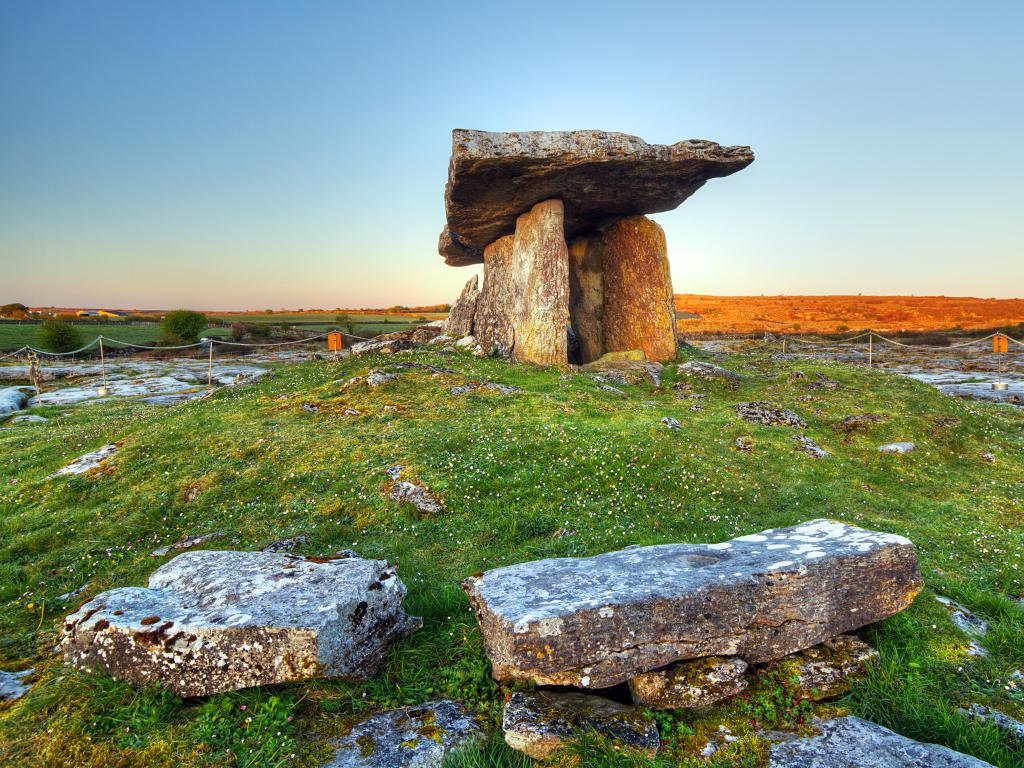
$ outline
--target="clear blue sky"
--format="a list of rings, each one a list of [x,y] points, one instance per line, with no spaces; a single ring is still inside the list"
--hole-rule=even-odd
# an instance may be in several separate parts
[[[49,1],[1,0],[0,19],[0,301],[84,306],[229,308],[370,306],[451,301],[471,271],[446,267],[436,252],[452,127],[506,130],[601,128],[635,134],[655,143],[697,137],[753,146],[758,160],[736,176],[711,182],[677,210],[655,217],[666,228],[676,292],[729,294],[820,293],[901,293],[994,296],[1024,296],[1024,52],[1024,2],[690,3],[442,3]]]

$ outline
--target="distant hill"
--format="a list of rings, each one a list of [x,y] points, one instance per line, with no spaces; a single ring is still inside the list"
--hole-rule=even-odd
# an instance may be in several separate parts
[[[758,333],[764,331],[779,333],[831,333],[869,329],[880,331],[921,331],[982,328],[1012,325],[1024,322],[1024,299],[986,299],[970,297],[916,296],[716,296],[676,293],[677,327],[682,333]]]

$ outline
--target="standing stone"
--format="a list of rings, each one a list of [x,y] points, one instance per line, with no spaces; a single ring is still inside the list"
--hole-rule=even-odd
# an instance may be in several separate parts
[[[465,285],[459,297],[450,310],[444,326],[444,333],[449,336],[460,338],[473,334],[473,320],[479,295],[478,284],[478,278],[475,274]]]
[[[772,529],[715,544],[671,544],[632,548],[585,558],[554,558],[503,566],[462,582],[479,623],[495,679],[595,688],[612,686],[677,661],[708,656],[737,656],[755,664],[777,659],[854,629],[886,618],[909,606],[923,584],[913,544],[903,537],[822,519],[783,529]]]
[[[567,361],[567,338],[569,287],[568,251],[563,232],[563,203],[559,200],[548,200],[537,204],[527,213],[520,216],[517,220],[512,250],[512,267],[518,273],[514,280],[520,288],[522,300],[513,321],[514,333],[513,355],[516,361],[550,365],[565,365]]]
[[[516,280],[519,274],[512,265],[514,235],[506,235],[484,248],[484,274],[483,285],[477,302],[474,323],[474,335],[485,352],[497,350],[504,355],[511,354],[514,341],[513,319],[520,311],[518,307],[524,298]]]
[[[568,248],[570,263],[570,322],[579,342],[579,360],[572,362],[587,363],[597,360],[605,353],[604,333],[602,320],[603,310],[603,279],[600,249],[593,247],[593,239],[584,237],[571,242]]]
[[[98,595],[65,620],[61,647],[66,663],[84,671],[104,671],[114,677],[140,684],[160,683],[182,697],[192,697],[319,676],[366,681],[381,668],[390,645],[422,625],[420,620],[406,615],[401,605],[407,589],[387,562],[353,557],[313,558],[261,552],[195,551],[177,556],[151,574],[147,588],[131,587],[114,589]]]
[[[674,358],[676,353],[673,294],[664,232],[658,224],[642,215],[618,220],[594,238],[592,247],[599,251],[603,272],[603,302],[602,325],[605,348],[609,351],[643,349],[648,360],[663,362]]]

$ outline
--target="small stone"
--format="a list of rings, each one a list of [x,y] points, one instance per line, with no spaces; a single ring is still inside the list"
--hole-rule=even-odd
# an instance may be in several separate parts
[[[854,717],[843,717],[830,720],[815,719],[811,724],[820,732],[814,737],[799,737],[791,734],[772,733],[773,740],[779,740],[770,749],[768,768],[911,768],[994,768],[990,764],[940,745],[920,743],[897,734],[879,725]]]
[[[320,768],[440,768],[449,754],[483,741],[483,733],[475,721],[457,701],[444,700],[431,702],[375,714],[356,724],[346,736],[330,741],[336,750],[333,759]]]
[[[347,557],[307,558],[289,554],[228,551],[192,551],[177,556],[151,574],[147,588],[127,587],[102,592],[65,619],[60,648],[68,665],[84,671],[102,671],[114,677],[142,685],[158,682],[183,697],[206,696],[226,691],[316,677],[333,677],[359,681],[371,678],[380,668],[390,645],[421,626],[420,620],[406,615],[401,607],[407,588],[385,561]]]
[[[737,413],[739,417],[747,421],[768,426],[784,426],[802,428],[806,428],[806,423],[794,412],[763,401],[741,402],[737,407]]]
[[[661,419],[661,423],[670,429],[680,429],[681,425],[679,421],[673,418],[669,417],[664,417]]]
[[[988,452],[982,452],[980,455],[981,460],[986,463],[990,464],[994,464],[997,462],[997,458],[994,453]],[[23,417],[16,417],[15,422],[19,418]]]
[[[265,546],[260,550],[263,552],[289,552],[295,549],[308,544],[309,542],[308,535],[301,534],[296,536],[275,541]]]
[[[744,676],[749,664],[737,657],[719,657],[713,656],[678,663],[668,668],[638,675],[628,682],[634,703],[656,709],[695,708],[711,706],[745,690],[748,684]]]
[[[1020,745],[1024,745],[1024,722],[1019,721],[999,711],[989,707],[972,703],[966,708],[959,708],[957,713],[962,716],[995,726],[998,729]]]
[[[173,551],[179,551],[191,548],[219,538],[224,538],[227,534],[220,532],[212,532],[210,533],[186,537],[174,543],[164,547],[159,548],[150,553],[150,557],[158,557],[163,556]]]
[[[846,432],[852,432],[864,429],[871,425],[885,422],[887,419],[884,415],[871,413],[864,413],[846,416],[839,423],[839,429]]]
[[[30,686],[21,681],[26,677],[32,674],[34,670],[31,668],[17,672],[8,672],[0,670],[0,701],[12,701],[20,698],[29,691]]]
[[[102,467],[108,459],[116,453],[119,448],[114,444],[108,444],[94,451],[81,456],[68,465],[49,475],[46,479],[50,479],[60,476],[75,476],[87,473]]]
[[[878,660],[879,654],[875,649],[857,638],[849,635],[841,635],[785,658],[781,663],[787,670],[791,670],[796,680],[800,698],[818,701],[837,697],[848,692],[850,678],[862,675],[866,672],[868,665]]]
[[[974,614],[964,606],[942,595],[936,595],[935,600],[945,606],[949,612],[951,620],[957,628],[967,635],[977,639],[985,636],[988,632],[988,623]]]
[[[677,366],[677,371],[680,375],[712,381],[722,381],[732,386],[739,385],[742,376],[711,363],[695,360],[691,360]]]
[[[647,362],[644,367],[650,380],[655,387],[661,387],[662,382],[661,375],[663,367],[660,363],[654,362]]]
[[[754,439],[750,436],[741,436],[736,438],[735,443],[736,450],[742,452],[748,452],[752,450],[754,446]]]
[[[393,480],[398,480],[404,468],[403,465],[397,464],[388,467],[385,471],[386,475]]]
[[[576,692],[560,693],[542,690],[515,692],[505,706],[503,718],[504,739],[509,746],[536,759],[545,760],[580,732],[595,731],[624,745],[641,750],[652,758],[657,752],[660,742],[655,720],[638,709],[600,697]]]
[[[365,381],[368,386],[372,388],[376,388],[394,380],[398,377],[394,374],[378,370],[372,370],[366,377]]]
[[[45,423],[49,421],[47,418],[34,414],[26,414],[22,415],[19,415],[12,418],[10,423],[14,424],[25,423],[34,424],[41,423]]]
[[[468,335],[458,339],[455,343],[455,347],[459,349],[471,349],[478,345],[475,337],[471,335]]]
[[[355,409],[351,408],[344,408],[342,412],[344,416],[356,416],[361,415],[361,412]]]
[[[829,453],[823,449],[812,439],[804,435],[796,435],[792,437],[796,445],[796,450],[807,453],[817,459],[823,459],[828,457]]]
[[[407,481],[396,480],[392,486],[389,496],[394,500],[408,502],[421,512],[428,514],[438,514],[444,511],[443,507],[430,493],[426,488]]]
[[[883,445],[878,448],[879,452],[887,454],[906,454],[916,450],[916,445],[912,442],[907,441],[903,442],[896,442]]]
[[[450,394],[458,396],[459,395],[465,394],[477,388],[477,385],[473,383],[467,383],[469,384],[458,385],[453,387],[449,390]]]
[[[321,408],[316,405],[308,403],[303,403],[301,406],[302,410],[315,414],[320,412]]]
[[[67,593],[61,595],[56,598],[62,602],[67,602],[85,592],[89,585],[88,582]]]

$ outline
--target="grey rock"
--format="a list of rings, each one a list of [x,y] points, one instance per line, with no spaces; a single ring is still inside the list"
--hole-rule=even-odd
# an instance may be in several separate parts
[[[388,467],[385,471],[386,475],[393,480],[398,480],[404,468],[403,465],[397,464]]]
[[[972,613],[969,609],[945,596],[936,595],[934,599],[946,607],[955,626],[970,637],[977,639],[985,636],[988,631],[988,623],[984,620]]]
[[[398,377],[394,374],[378,370],[372,370],[366,377],[365,381],[369,387],[374,388],[381,386],[389,382],[393,381]]]
[[[655,720],[638,709],[596,696],[573,692],[562,693],[543,690],[515,692],[505,706],[503,716],[504,741],[511,747],[537,759],[545,759],[564,745],[569,740],[585,731],[594,731],[628,746],[642,750],[653,757],[661,746]]]
[[[598,389],[602,391],[622,396],[625,396],[626,393],[622,390],[608,384],[598,378],[595,378],[595,383]]]
[[[885,415],[870,413],[864,413],[862,414],[855,414],[844,417],[839,424],[839,428],[846,432],[852,432],[867,428],[868,426],[886,421]]]
[[[661,373],[663,369],[663,365],[656,362],[647,362],[644,366],[646,372],[652,384],[656,387],[661,387]]]
[[[99,671],[139,684],[159,682],[183,698],[318,676],[365,680],[377,673],[391,644],[422,624],[400,608],[407,589],[386,561],[355,558],[306,558],[284,554],[226,551],[192,551],[176,557],[151,574],[147,588],[131,587],[114,589],[98,595],[65,619],[60,647],[66,663],[80,670]]]
[[[723,381],[735,387],[741,380],[741,376],[714,364],[701,361],[691,360],[677,366],[677,370],[680,375],[714,381],[715,380]]]
[[[336,751],[332,760],[320,768],[439,768],[449,754],[464,748],[469,748],[483,740],[482,731],[473,719],[456,701],[442,700],[375,714],[355,725],[349,734],[331,742]]]
[[[982,452],[980,455],[981,460],[986,463],[993,464],[997,463],[997,458],[995,454],[991,452]],[[20,419],[26,417],[16,417],[13,421],[17,421]]]
[[[321,410],[320,406],[313,404],[308,403],[304,403],[300,406],[303,411],[315,414],[319,413]]]
[[[664,669],[641,674],[628,681],[634,702],[654,709],[698,708],[711,706],[747,689],[748,683],[744,675],[749,666],[742,658],[712,656],[688,661],[683,661]]]
[[[71,591],[60,595],[57,599],[63,602],[67,602],[72,599],[84,593],[90,584],[88,582]]]
[[[452,131],[452,148],[445,197],[447,223],[439,241],[439,251],[450,265],[481,263],[485,246],[514,231],[517,217],[539,202],[555,198],[564,202],[566,213],[564,233],[566,240],[625,216],[662,212],[678,206],[709,179],[732,174],[754,161],[749,147],[723,147],[713,142],[700,140],[681,141],[670,146],[648,144],[638,137],[603,131],[544,132],[538,131],[504,133],[457,129]]]
[[[264,546],[260,551],[273,553],[282,552],[290,552],[297,548],[307,545],[309,541],[308,535],[301,534],[296,536],[278,540]]]
[[[817,459],[823,459],[828,457],[829,453],[823,449],[812,439],[804,435],[796,435],[792,437],[796,445],[796,450],[807,453]]]
[[[741,402],[737,407],[737,414],[743,419],[750,422],[770,426],[782,426],[804,428],[808,425],[794,412],[763,401]]]
[[[466,337],[473,333],[473,321],[480,293],[478,286],[478,276],[474,275],[466,283],[457,300],[451,307],[443,328],[443,334],[458,338]]]
[[[186,537],[178,541],[167,546],[156,549],[149,555],[152,557],[160,557],[174,551],[180,551],[192,548],[216,539],[224,538],[228,534],[221,532],[213,532],[205,534],[197,535]]]
[[[892,454],[908,454],[916,449],[915,443],[907,441],[903,442],[896,442],[883,445],[878,448],[881,453]]]
[[[8,672],[0,670],[0,701],[12,701],[20,698],[27,692],[31,686],[21,681],[26,677],[32,674],[34,670],[32,668],[16,672]]]
[[[736,450],[742,452],[748,452],[752,450],[754,446],[754,441],[752,437],[748,436],[741,436],[736,438],[735,443]]]
[[[807,738],[777,735],[782,741],[771,746],[768,768],[897,768],[993,768],[990,764],[940,745],[920,743],[897,734],[879,725],[854,717],[844,717],[830,720],[815,720],[814,725],[820,731],[817,736]]]
[[[676,544],[631,548],[587,558],[558,558],[526,562],[489,571],[462,582],[481,627],[485,647],[496,679],[593,688],[607,687],[681,660],[716,655],[738,655],[753,664],[773,660],[906,609],[923,584],[913,544],[901,536],[862,529],[835,521],[813,520],[791,528],[773,529],[716,544]]]
[[[8,388],[0,389],[0,417],[22,410],[25,408],[29,400],[28,394],[18,387],[12,387]]]
[[[1019,744],[1024,746],[1024,722],[1019,721],[995,709],[982,705],[972,703],[966,708],[957,709],[959,715],[982,722],[993,725]]]
[[[399,351],[410,349],[413,345],[412,340],[402,339],[389,339],[391,340],[377,341],[373,340],[358,342],[351,346],[351,353],[355,356],[372,353],[392,354]]]
[[[443,505],[434,498],[427,489],[411,482],[399,480],[395,480],[390,490],[389,494],[392,499],[401,502],[408,502],[421,512],[429,514],[438,514],[444,511]]]
[[[453,386],[450,390],[450,394],[458,396],[459,395],[465,394],[478,388],[476,384],[470,383],[466,384]]]
[[[874,648],[855,637],[848,635],[841,635],[785,658],[784,662],[795,678],[798,695],[803,699],[824,700],[842,695],[849,691],[849,680],[865,673],[869,665],[877,661],[879,654]]]
[[[673,418],[669,417],[664,417],[661,419],[661,423],[670,429],[680,429],[681,425],[679,421]]]
[[[118,448],[115,444],[108,444],[101,447],[95,451],[82,455],[66,466],[49,475],[46,479],[50,479],[61,476],[77,476],[91,471],[100,467],[117,452]]]
[[[50,421],[45,417],[33,414],[26,414],[24,415],[19,415],[12,418],[10,423],[14,424],[25,423],[31,424],[44,423]]]

